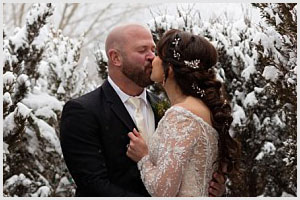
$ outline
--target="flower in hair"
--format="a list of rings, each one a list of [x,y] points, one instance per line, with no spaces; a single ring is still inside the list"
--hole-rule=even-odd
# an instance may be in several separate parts
[[[201,59],[195,59],[197,60],[188,61],[184,61],[185,65],[189,67],[194,69],[198,69],[200,66],[199,65],[201,61],[199,60]]]
[[[200,95],[200,96],[202,99],[205,95],[205,90],[200,88],[199,86],[194,83],[192,84],[192,88],[196,93],[196,94]]]
[[[171,43],[174,44],[175,47],[177,47],[179,43],[179,41],[182,39],[177,35],[176,35],[173,42]]]

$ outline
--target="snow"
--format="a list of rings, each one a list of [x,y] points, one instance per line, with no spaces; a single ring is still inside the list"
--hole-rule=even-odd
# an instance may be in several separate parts
[[[104,50],[100,50],[101,52],[102,57],[104,62],[108,62],[108,58],[105,51]]]
[[[24,174],[20,173],[18,177],[18,175],[14,175],[5,181],[3,188],[5,190],[9,189],[10,187],[18,185],[22,185],[26,187],[27,187],[33,182],[27,178],[26,178]]]
[[[195,25],[197,26],[193,26],[192,29],[192,33],[196,35],[198,35],[202,34],[202,29],[198,27],[200,26]]]
[[[48,124],[44,121],[40,119],[36,119],[37,124],[40,130],[41,136],[47,140],[52,146],[53,148],[54,146],[55,151],[61,154],[61,151],[60,142],[56,134],[55,129]],[[52,148],[48,148],[48,151],[53,151],[53,149]]]
[[[50,10],[46,3],[35,3],[37,4],[33,4],[33,5],[28,13],[26,17],[26,23],[29,25],[31,25],[37,21],[38,21],[38,19],[42,17],[46,12],[53,13],[54,9],[53,5],[52,7],[51,5]]]
[[[264,152],[260,152],[256,157],[255,160],[261,160],[263,158],[264,154]]]
[[[255,94],[256,93],[258,94],[264,91],[264,88],[254,87]]]
[[[249,106],[251,107],[257,104],[258,102],[257,97],[256,99],[255,92],[253,91],[248,94],[247,95],[244,101],[244,106],[247,108]]]
[[[184,19],[181,17],[177,17],[177,18],[171,15],[167,15],[167,14],[165,15],[156,17],[156,18],[149,21],[148,25],[150,29],[155,30],[157,25],[158,28],[163,28],[164,30],[168,30],[173,28],[174,29],[182,29],[185,25]]]
[[[249,66],[242,71],[241,76],[245,78],[247,81],[250,77],[250,75],[256,73],[256,69],[254,65],[251,65]]]
[[[17,175],[13,175],[13,176],[6,180],[3,186],[3,190],[6,190],[10,187],[18,182],[19,178],[19,176]]]
[[[243,91],[241,92],[237,90],[236,89],[235,93],[234,93],[237,100],[243,100],[245,95],[245,93]]]
[[[3,142],[3,153],[5,154],[9,154],[9,150],[8,149],[9,145],[7,143]]]
[[[61,111],[64,103],[58,100],[53,96],[48,95],[50,94],[44,93],[39,93],[33,94],[31,93],[27,95],[21,102],[26,105],[30,108],[34,110],[34,111],[39,109],[43,107],[48,107],[53,110],[57,111]]]
[[[273,10],[269,7],[264,8],[264,10],[269,14],[271,18],[275,16],[274,15]]]
[[[264,144],[264,146],[262,148],[260,153],[256,156],[255,160],[261,160],[266,154],[273,155],[275,154],[276,148],[272,142],[270,142],[266,141]]]
[[[38,71],[42,76],[46,76],[49,72],[49,67],[48,62],[47,62],[44,60],[42,60],[39,65],[38,70]]]
[[[50,107],[46,106],[44,107],[39,108],[35,111],[35,115],[40,118],[44,118],[48,119],[52,118],[57,119],[56,114]]]
[[[3,76],[3,84],[4,86],[8,85],[8,86],[13,84],[14,83],[16,79],[13,73],[9,71],[7,71]]]
[[[273,115],[272,122],[279,127],[284,128],[285,127],[285,123],[283,123],[279,116],[278,117],[278,113],[277,115],[276,113],[274,117]]]
[[[3,65],[4,67],[4,63],[7,61],[10,67],[11,65],[12,67],[12,64],[17,62],[18,60],[16,56],[15,55],[11,55],[10,51],[7,49],[9,49],[8,44],[6,46],[5,42],[6,43],[9,41],[7,40],[2,41],[4,42],[3,49]]]
[[[264,150],[268,153],[274,153],[274,152],[276,149],[273,143],[269,142],[265,142],[263,149]]]
[[[7,105],[8,103],[8,106],[11,106],[12,105],[12,101],[10,93],[6,92],[5,92],[3,96],[3,103],[4,101]]]
[[[55,192],[57,193],[62,192],[66,190],[66,186],[71,184],[70,183],[70,182],[66,176],[65,176],[61,178],[59,183],[57,187]]]
[[[20,47],[21,47],[25,48],[29,46],[28,45],[26,37],[26,28],[25,26],[20,29],[17,29],[17,34],[14,35],[9,38],[12,44],[13,43],[14,45],[14,49],[12,50],[16,52]]]
[[[50,196],[51,192],[51,189],[47,186],[41,186],[36,192],[31,195],[33,197],[46,197]]]
[[[40,30],[39,34],[35,39],[34,37],[34,41],[32,42],[32,46],[33,45],[39,49],[44,47],[46,42],[49,40],[49,29],[47,25],[43,26]]]
[[[286,192],[282,192],[281,198],[282,197],[295,197],[295,196]]]
[[[261,126],[259,118],[256,114],[253,114],[253,121],[255,126],[257,130],[260,130],[261,128]]]
[[[27,127],[25,129],[25,133],[27,134],[29,139],[28,140],[28,144],[30,145],[26,146],[26,147],[29,153],[32,153],[30,154],[35,155],[37,152],[37,150],[39,146],[39,142],[36,135],[37,133],[32,131],[32,130]]]
[[[20,102],[18,102],[17,105],[17,116],[20,116],[24,119],[28,117],[32,110],[30,109],[26,106]]]
[[[277,13],[275,17],[276,26],[277,26],[282,23],[282,21],[279,16],[278,13]]]
[[[12,135],[15,134],[13,131],[16,126],[14,119],[14,112],[10,112],[12,113],[8,114],[8,116],[6,116],[3,122],[3,124],[5,128],[3,130],[3,136],[4,138],[12,134]]]
[[[25,74],[20,74],[22,75],[18,76],[17,81],[19,85],[23,85],[24,83],[25,87],[29,87],[30,85],[29,77]]]
[[[6,137],[12,134],[12,135],[16,133],[14,131],[17,126],[15,122],[15,115],[16,117],[18,116],[24,118],[22,119],[26,119],[30,113],[31,111],[32,110],[28,108],[23,104],[19,102],[18,104],[17,102],[17,108],[12,112],[6,116],[3,122],[5,129],[3,129],[3,137]]]
[[[268,80],[273,81],[271,82],[276,82],[278,78],[278,76],[282,73],[274,66],[266,66],[264,69],[263,74],[262,74],[265,79]]]
[[[242,107],[237,104],[235,104],[233,108],[233,112],[232,117],[233,115],[233,120],[232,125],[234,126],[238,125],[236,126],[241,126],[243,122],[246,118],[246,116],[244,111]]]
[[[62,84],[61,82],[57,90],[57,94],[65,94],[66,92],[63,86],[63,82]]]

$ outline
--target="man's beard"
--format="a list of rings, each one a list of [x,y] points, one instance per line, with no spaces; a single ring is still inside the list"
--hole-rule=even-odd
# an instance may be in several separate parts
[[[152,84],[153,84],[153,82],[150,78],[150,73],[148,76],[147,71],[150,68],[152,68],[151,63],[150,63],[143,68],[145,69],[141,69],[140,66],[132,65],[126,58],[127,62],[124,62],[124,65],[122,69],[123,74],[139,86],[144,88]]]

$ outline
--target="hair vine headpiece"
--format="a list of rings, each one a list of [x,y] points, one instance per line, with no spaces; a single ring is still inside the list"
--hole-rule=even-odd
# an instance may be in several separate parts
[[[192,84],[192,88],[196,93],[196,94],[200,95],[200,96],[202,99],[205,95],[205,90],[200,88],[199,86],[194,83]]]
[[[172,42],[173,46],[174,44],[173,56],[175,59],[180,60],[180,56],[181,56],[179,52],[176,51],[176,47],[178,47],[179,42],[181,39],[177,33],[173,41]]]
[[[195,59],[197,60],[188,61],[184,61],[185,65],[191,68],[195,69],[199,69],[200,68],[199,64],[201,63],[200,59]]]

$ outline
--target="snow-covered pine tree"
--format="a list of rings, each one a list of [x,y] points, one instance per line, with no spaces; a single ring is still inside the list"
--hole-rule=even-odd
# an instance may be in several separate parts
[[[60,30],[55,31],[52,27],[49,36],[49,40],[46,45],[47,46],[44,60],[48,65],[48,70],[45,70],[46,74],[42,74],[47,77],[48,83],[48,88],[51,92],[52,95],[56,96],[59,100],[66,101],[72,98],[75,98],[82,95],[89,90],[88,80],[87,82],[88,75],[86,61],[84,65],[78,65],[80,57],[80,50],[82,46],[84,38],[83,36],[79,39],[72,39],[68,37],[64,36]]]
[[[94,54],[95,60],[96,60],[98,76],[100,78],[103,80],[106,80],[108,76],[108,68],[107,70],[108,64],[108,60],[106,54],[104,50],[101,50],[100,46],[99,44],[96,50],[95,48]]]
[[[3,178],[3,192],[5,196],[72,196],[74,193],[74,186],[65,166],[63,160],[58,137],[57,129],[58,119],[62,109],[63,103],[53,96],[49,95],[40,84],[48,82],[41,77],[41,69],[46,48],[45,42],[48,37],[42,37],[41,31],[48,32],[44,28],[53,12],[54,8],[51,4],[34,4],[27,15],[25,27],[17,28],[13,35],[4,37],[3,95],[4,99],[3,103],[4,109],[3,116],[4,120],[3,139],[4,155]]]
[[[297,65],[297,8],[296,4],[274,4],[262,3],[260,4],[252,4],[256,7],[260,9],[260,13],[268,26],[261,26],[262,30],[261,35],[258,35],[255,41],[258,51],[258,69],[264,78],[265,84],[263,90],[258,97],[258,105],[269,105],[263,108],[266,112],[261,113],[260,117],[261,127],[260,134],[267,136],[264,138],[270,145],[270,141],[273,145],[274,153],[266,155],[264,148],[260,154],[260,164],[269,168],[259,168],[260,173],[263,174],[262,179],[266,186],[262,194],[265,196],[280,196],[285,192],[296,197],[297,179],[296,139],[297,131],[297,94],[296,87],[297,81],[296,77]]]

